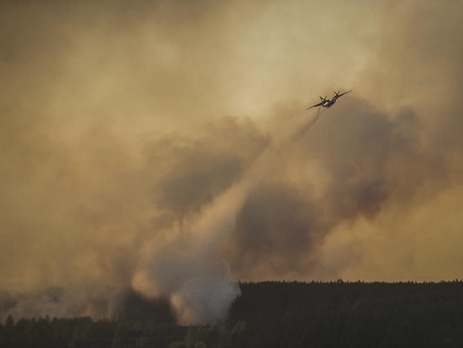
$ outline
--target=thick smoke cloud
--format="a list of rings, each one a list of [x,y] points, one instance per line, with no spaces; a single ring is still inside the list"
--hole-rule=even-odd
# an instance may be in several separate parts
[[[325,113],[300,138],[291,138],[292,144],[284,144],[269,161],[274,165],[271,176],[263,176],[248,192],[243,205],[239,208],[229,257],[233,269],[243,277],[252,274],[252,278],[267,278],[267,272],[262,270],[262,264],[275,276],[287,278],[313,277],[314,271],[321,265],[317,253],[323,251],[324,240],[335,229],[343,226],[343,232],[349,234],[356,221],[373,221],[392,205],[396,210],[412,205],[418,195],[434,193],[446,178],[442,171],[446,172],[445,163],[433,153],[424,152],[419,136],[422,132],[417,115],[411,110],[399,110],[395,115],[387,115],[378,111],[367,102],[353,99],[343,101],[343,106]],[[423,190],[424,185],[430,190]]]
[[[236,0],[228,3],[143,1],[134,4],[120,0],[74,4],[50,1],[0,4],[0,186],[0,317],[42,315],[107,317],[117,314],[128,288],[146,297],[168,299],[180,324],[213,323],[224,318],[230,302],[238,295],[237,280],[288,279],[441,280],[461,277],[462,218],[458,208],[463,203],[460,100],[462,85],[462,4],[448,0],[445,5],[419,1],[396,2],[385,6],[362,1],[355,5],[336,1],[321,3],[297,1],[257,3]],[[333,88],[354,89],[329,110],[304,110],[322,95],[331,94]]]

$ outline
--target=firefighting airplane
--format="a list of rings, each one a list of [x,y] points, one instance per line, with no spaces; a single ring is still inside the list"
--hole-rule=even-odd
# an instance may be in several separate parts
[[[330,107],[334,104],[336,103],[337,99],[346,94],[352,91],[353,90],[349,90],[349,91],[341,93],[339,92],[341,91],[335,92],[333,93],[335,94],[332,98],[328,99],[327,99],[326,95],[325,97],[321,97],[320,95],[321,102],[307,108],[307,110],[312,108],[320,106],[329,108]]]

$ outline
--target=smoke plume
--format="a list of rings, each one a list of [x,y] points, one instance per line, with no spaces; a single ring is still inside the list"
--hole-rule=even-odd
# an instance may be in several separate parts
[[[450,0],[442,4],[419,1],[394,1],[386,6],[361,1],[354,5],[335,0],[330,2],[282,1],[176,2],[142,0],[135,4],[123,0],[73,3],[48,1],[0,4],[0,236],[0,317],[89,315],[102,318],[117,315],[128,289],[144,297],[168,299],[180,324],[214,323],[224,319],[229,305],[239,293],[237,281],[273,279],[288,280],[435,280],[461,278],[463,219],[459,210],[463,201],[461,115],[459,94],[463,87],[463,4]],[[354,89],[328,110],[306,109],[322,96],[341,90]]]

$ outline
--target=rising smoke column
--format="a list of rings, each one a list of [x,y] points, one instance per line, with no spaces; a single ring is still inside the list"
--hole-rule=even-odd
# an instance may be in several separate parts
[[[228,239],[234,225],[234,212],[241,203],[246,190],[249,168],[253,167],[252,163],[267,146],[267,137],[258,133],[253,125],[248,122],[242,124],[230,119],[218,127],[207,128],[213,134],[193,143],[193,147],[180,150],[185,153],[173,167],[172,172],[161,180],[161,189],[158,198],[158,206],[162,207],[178,221],[172,221],[168,229],[159,234],[152,240],[144,244],[139,264],[132,280],[133,287],[148,297],[168,297],[176,313],[179,323],[185,325],[204,323],[213,324],[224,319],[231,303],[240,292],[227,261],[220,252],[222,246]]]

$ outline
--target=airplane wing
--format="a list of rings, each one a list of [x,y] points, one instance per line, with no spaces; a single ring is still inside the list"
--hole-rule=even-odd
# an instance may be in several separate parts
[[[353,90],[349,90],[349,91],[344,92],[340,94],[338,94],[338,97],[340,97],[352,91]]]
[[[323,105],[323,103],[326,101],[322,101],[314,105],[307,108],[306,110],[311,109],[311,108]]]

